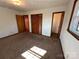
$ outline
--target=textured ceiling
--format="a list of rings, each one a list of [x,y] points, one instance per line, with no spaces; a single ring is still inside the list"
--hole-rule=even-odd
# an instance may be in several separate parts
[[[21,5],[18,6],[14,4],[12,0],[0,0],[0,6],[7,7],[12,9],[24,11],[33,10],[42,9],[46,8],[50,8],[54,6],[58,6],[65,5],[67,4],[69,0],[21,0]]]

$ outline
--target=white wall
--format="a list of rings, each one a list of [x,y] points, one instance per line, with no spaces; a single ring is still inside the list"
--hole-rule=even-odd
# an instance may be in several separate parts
[[[69,4],[68,6],[67,4],[67,8],[64,21],[63,26],[61,33],[61,36],[60,37],[63,49],[65,57],[65,59],[79,59],[79,40],[78,40],[71,35],[67,30],[69,21],[70,19],[72,8],[74,1],[75,0],[71,0]]]
[[[14,34],[18,32],[17,27],[16,18],[16,14],[20,13],[16,11],[14,11],[14,10],[2,7],[0,7],[0,38]]]
[[[25,12],[25,14],[28,14],[30,19],[30,33],[31,31],[31,14],[38,14],[42,13],[43,14],[42,25],[42,35],[50,36],[51,32],[52,19],[52,13],[55,12],[61,11],[65,11],[65,6],[57,6],[59,7],[54,7],[47,9],[37,10]]]

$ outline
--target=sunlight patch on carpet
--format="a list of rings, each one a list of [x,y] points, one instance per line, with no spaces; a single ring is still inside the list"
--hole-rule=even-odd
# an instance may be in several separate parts
[[[41,59],[47,52],[47,51],[38,47],[34,46],[25,52],[20,55],[26,59]]]

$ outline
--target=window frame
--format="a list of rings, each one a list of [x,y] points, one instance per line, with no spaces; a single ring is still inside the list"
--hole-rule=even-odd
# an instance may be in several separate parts
[[[78,1],[79,0],[75,0],[74,2],[72,11],[69,23],[67,31],[73,36],[77,39],[79,40],[79,36],[75,33],[71,31],[70,32],[70,27],[73,15],[75,10],[76,4]]]

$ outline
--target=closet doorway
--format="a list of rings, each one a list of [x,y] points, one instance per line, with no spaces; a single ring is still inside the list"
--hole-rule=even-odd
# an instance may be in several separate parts
[[[42,34],[42,14],[32,14],[31,17],[31,23],[32,29],[32,33],[38,34]]]
[[[17,26],[18,28],[18,33],[27,32],[29,32],[29,20],[28,15],[16,15]]]

